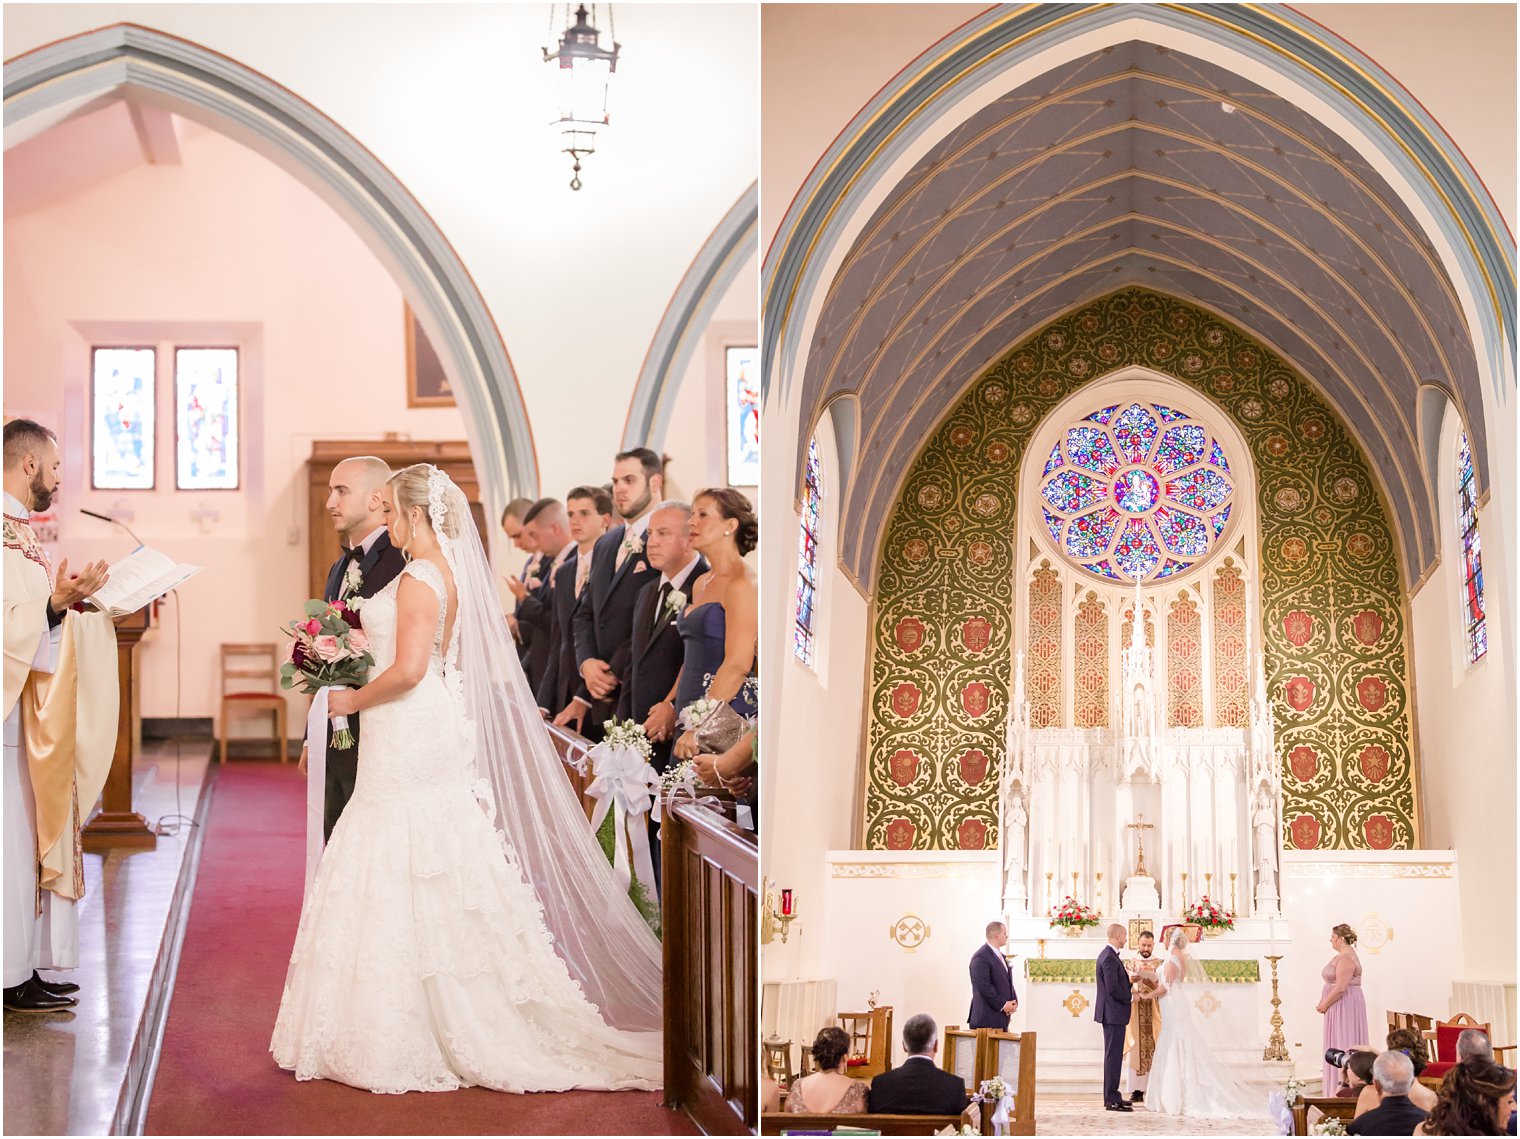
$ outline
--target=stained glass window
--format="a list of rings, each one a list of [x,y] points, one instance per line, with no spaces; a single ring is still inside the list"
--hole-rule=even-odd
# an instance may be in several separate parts
[[[1143,580],[1169,577],[1191,567],[1207,555],[1223,537],[1232,506],[1235,486],[1224,444],[1208,426],[1184,411],[1148,401],[1103,407],[1068,425],[1047,460],[1040,480],[1045,525],[1061,551],[1085,571],[1111,580]]]
[[[150,489],[154,486],[155,370],[155,350],[151,348],[94,348],[92,364],[92,487],[102,489]]]
[[[812,666],[814,654],[814,622],[817,591],[817,554],[820,520],[821,496],[821,478],[818,445],[815,438],[809,441],[804,481],[799,539],[798,575],[794,628],[794,654],[800,662]]]
[[[1462,433],[1458,461],[1458,525],[1463,554],[1462,597],[1466,628],[1468,664],[1474,663],[1486,655],[1487,643],[1481,548],[1476,512],[1476,491],[1473,465],[1467,437]]]
[[[181,489],[235,489],[238,485],[239,460],[238,381],[238,351],[234,348],[179,348],[175,352],[176,434],[177,487]]]

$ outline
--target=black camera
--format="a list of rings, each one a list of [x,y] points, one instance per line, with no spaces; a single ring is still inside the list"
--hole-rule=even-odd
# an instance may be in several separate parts
[[[1331,1048],[1324,1053],[1324,1062],[1340,1069],[1345,1069],[1348,1065],[1353,1054],[1351,1051]]]

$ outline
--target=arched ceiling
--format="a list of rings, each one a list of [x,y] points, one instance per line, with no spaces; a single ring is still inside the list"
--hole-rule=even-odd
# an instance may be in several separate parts
[[[830,287],[809,351],[802,406],[816,409],[844,391],[860,398],[861,436],[843,515],[863,521],[840,537],[843,566],[869,589],[875,548],[903,474],[932,425],[976,375],[1017,341],[1059,314],[1128,284],[1157,289],[1211,308],[1281,353],[1319,386],[1352,427],[1381,479],[1400,532],[1406,585],[1418,579],[1437,556],[1434,503],[1417,455],[1417,403],[1422,385],[1435,383],[1456,397],[1471,430],[1475,460],[1487,466],[1478,365],[1455,291],[1414,218],[1370,165],[1303,109],[1214,65],[1156,44],[1130,42],[1075,60],[1002,97],[954,129],[895,188],[859,235]]]

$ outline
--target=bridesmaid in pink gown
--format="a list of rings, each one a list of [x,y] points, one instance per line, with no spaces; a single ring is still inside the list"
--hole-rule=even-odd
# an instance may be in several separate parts
[[[1343,923],[1333,928],[1330,941],[1336,953],[1321,972],[1324,986],[1316,1011],[1325,1015],[1324,1047],[1347,1050],[1369,1043],[1367,1010],[1361,984],[1362,968],[1354,947],[1358,934],[1348,925]],[[1322,1096],[1334,1096],[1341,1079],[1341,1070],[1325,1063]]]

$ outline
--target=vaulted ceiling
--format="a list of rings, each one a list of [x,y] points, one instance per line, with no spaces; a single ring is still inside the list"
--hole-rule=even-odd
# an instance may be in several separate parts
[[[1143,285],[1211,308],[1277,350],[1318,385],[1351,426],[1383,482],[1402,540],[1406,580],[1416,580],[1438,554],[1432,495],[1417,459],[1417,409],[1421,385],[1435,383],[1455,397],[1466,413],[1476,460],[1487,463],[1477,362],[1454,289],[1416,222],[1379,174],[1332,132],[1295,105],[1207,62],[1150,43],[1130,42],[1074,61],[999,99],[949,133],[894,189],[856,240],[830,288],[810,349],[803,405],[816,408],[840,392],[859,396],[859,445],[846,510],[865,523],[842,537],[844,565],[863,583],[871,580],[874,536],[882,532],[900,479],[932,425],[977,375],[1021,338],[1060,314],[1125,285]]]

